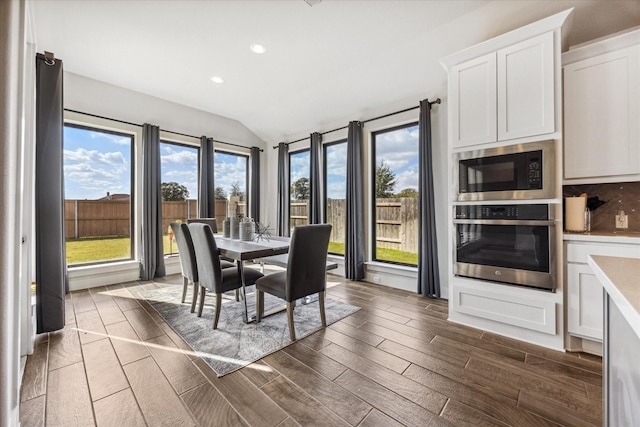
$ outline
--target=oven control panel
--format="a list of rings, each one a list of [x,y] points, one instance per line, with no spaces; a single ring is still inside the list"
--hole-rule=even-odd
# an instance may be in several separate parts
[[[499,220],[549,220],[549,205],[545,204],[519,204],[517,205],[460,205],[456,206],[455,219]]]

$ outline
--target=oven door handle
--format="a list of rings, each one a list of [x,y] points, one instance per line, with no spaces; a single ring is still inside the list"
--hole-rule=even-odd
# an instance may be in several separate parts
[[[467,219],[454,219],[453,222],[455,224],[466,224],[489,225],[512,225],[535,226],[556,226],[556,220],[489,220]]]

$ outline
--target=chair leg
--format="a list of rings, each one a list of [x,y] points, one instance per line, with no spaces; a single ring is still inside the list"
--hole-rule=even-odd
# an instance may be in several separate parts
[[[219,319],[220,315],[222,299],[222,295],[221,293],[217,293],[215,294],[216,300],[215,314],[214,316],[213,329],[217,329]]]
[[[200,289],[199,282],[194,282],[193,291],[193,295],[191,307],[190,313],[194,313],[196,306],[199,290]]]
[[[326,292],[323,291],[319,292],[319,299],[318,297],[320,313],[322,326],[324,327],[328,326],[326,325],[325,304],[325,293]]]
[[[256,322],[259,323],[264,313],[264,292],[257,289],[256,294]]]
[[[236,289],[235,292],[235,301],[238,302],[240,301],[239,295],[240,297],[239,289]]]
[[[205,298],[206,294],[206,288],[205,288],[201,286],[200,288],[201,293],[201,297],[200,299],[198,312],[197,316],[201,318],[202,314]]]
[[[288,324],[290,332],[290,337],[291,341],[296,341],[294,324],[293,317],[294,302],[286,302],[287,310]]]
[[[182,294],[181,303],[184,303],[186,298],[187,290],[189,282],[188,278],[183,276],[183,290]]]

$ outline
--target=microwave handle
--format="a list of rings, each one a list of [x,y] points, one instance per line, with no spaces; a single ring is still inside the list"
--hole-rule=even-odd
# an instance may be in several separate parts
[[[535,226],[556,226],[556,220],[499,220],[465,219],[454,219],[453,222],[455,224],[467,224],[490,225],[512,225]]]

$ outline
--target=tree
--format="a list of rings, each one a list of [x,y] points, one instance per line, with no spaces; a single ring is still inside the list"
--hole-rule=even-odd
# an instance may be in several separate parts
[[[227,195],[223,187],[219,186],[215,187],[214,195],[215,199],[220,199],[225,200],[227,199]]]
[[[376,198],[390,198],[394,197],[394,190],[396,183],[396,179],[395,174],[386,163],[381,162],[381,164],[376,167],[375,182]]]
[[[185,201],[189,196],[189,192],[186,186],[180,184],[176,182],[166,182],[161,184],[162,201]]]
[[[240,201],[244,200],[244,192],[241,191],[240,186],[238,182],[235,182],[231,184],[230,192],[230,196],[233,197],[240,197]]]
[[[295,181],[291,187],[291,198],[297,200],[308,200],[310,193],[309,187],[310,183],[308,178],[302,177]]]
[[[396,197],[403,198],[417,198],[420,196],[419,195],[418,191],[414,188],[406,188],[396,194]]]

